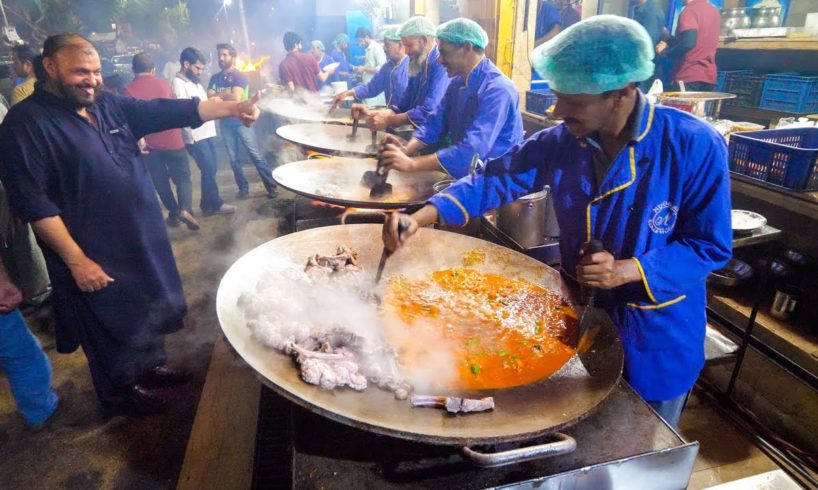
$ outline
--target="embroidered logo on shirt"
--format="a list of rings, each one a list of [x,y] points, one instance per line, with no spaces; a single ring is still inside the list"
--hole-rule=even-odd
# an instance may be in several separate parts
[[[671,202],[666,201],[653,208],[653,213],[648,223],[650,228],[654,233],[665,234],[669,233],[672,231],[676,221],[678,212],[678,206],[674,206]]]

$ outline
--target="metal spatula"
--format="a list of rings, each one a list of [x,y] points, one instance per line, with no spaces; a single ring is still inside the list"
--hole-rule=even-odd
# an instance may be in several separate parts
[[[375,278],[375,285],[379,284],[387,260],[393,252],[384,247],[379,263]],[[410,222],[403,216],[398,223],[398,235],[402,234],[405,231],[409,228]]]
[[[347,135],[347,139],[351,141],[356,139],[356,136],[359,124],[359,118],[355,117],[353,120],[351,135]]]
[[[372,131],[371,134],[371,144],[364,149],[368,152],[374,153],[378,151],[377,138],[377,131]]]
[[[588,314],[594,310],[595,296],[596,290],[593,288],[583,288],[584,304],[582,312],[579,319],[576,348],[579,350],[587,347],[593,332],[593,314]],[[580,254],[582,257],[604,251],[604,247],[601,241],[593,239],[583,244],[580,249]]]

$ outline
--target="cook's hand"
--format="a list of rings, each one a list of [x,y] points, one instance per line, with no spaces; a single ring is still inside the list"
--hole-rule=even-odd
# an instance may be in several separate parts
[[[333,97],[333,102],[331,108],[332,109],[334,109],[338,107],[345,99],[351,95],[353,91],[349,90],[345,91],[344,91],[337,94]]]
[[[148,154],[150,153],[146,142],[144,138],[140,138],[137,143],[141,154]]]
[[[668,45],[665,41],[661,41],[656,45],[655,49],[657,54],[661,54],[668,46]]]
[[[73,264],[69,264],[69,268],[74,279],[80,290],[84,292],[93,292],[98,291],[108,286],[108,284],[114,281],[97,263],[87,257],[83,257]]]
[[[260,92],[256,92],[252,98],[238,103],[237,108],[237,117],[247,128],[257,121],[260,114],[260,111],[256,105],[256,104],[260,99]]]
[[[367,120],[367,125],[371,131],[383,131],[389,127],[389,121],[390,117],[394,114],[391,110],[380,110],[382,111],[377,111],[370,114]]]
[[[353,71],[356,73],[362,73],[364,72],[364,68],[362,65],[358,65],[353,67]]]
[[[351,115],[353,119],[358,118],[358,119],[365,118],[369,117],[370,113],[369,109],[363,104],[353,104],[351,110]]]
[[[596,253],[584,256],[581,260],[577,267],[577,279],[580,284],[586,287],[604,289],[612,289],[621,285],[641,279],[634,260],[616,260],[613,255],[606,251]]]
[[[6,278],[5,280],[0,281],[0,314],[6,314],[16,309],[23,300],[23,296],[18,287]]]
[[[415,234],[419,227],[418,223],[415,219],[408,215],[400,213],[387,213],[382,232],[382,236],[385,248],[393,252],[403,246],[409,238]]]
[[[397,145],[389,143],[382,146],[383,150],[379,151],[378,158],[384,170],[395,170],[403,172],[410,172],[416,170],[415,160],[411,157],[407,155],[403,149]]]
[[[391,145],[398,148],[403,152],[409,154],[406,147],[401,139],[394,135],[386,133],[381,141],[379,145],[379,153],[385,150],[387,145]]]

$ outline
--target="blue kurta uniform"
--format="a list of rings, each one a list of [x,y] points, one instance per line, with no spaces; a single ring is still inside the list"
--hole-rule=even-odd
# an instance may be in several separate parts
[[[595,182],[592,147],[586,139],[572,136],[563,125],[540,131],[498,159],[489,161],[484,171],[466,178],[429,200],[438,208],[440,218],[448,224],[457,224],[550,184],[561,233],[562,266],[566,274],[573,277],[578,263],[580,245],[594,237],[617,259],[635,259],[643,280],[598,293],[596,302],[612,317],[625,346],[625,377],[647,401],[665,401],[679,396],[692,387],[704,363],[705,309],[705,282],[707,273],[724,265],[731,255],[730,195],[725,140],[702,120],[674,109],[645,105],[637,126],[636,137],[619,153],[598,186]]]
[[[330,56],[331,60],[330,63],[338,62],[339,64],[332,76],[333,79],[329,81],[348,81],[351,79],[352,71],[352,67],[347,60],[345,53],[336,47],[331,51]],[[342,72],[350,74],[346,76],[340,75]]]
[[[448,135],[453,144],[436,152],[437,161],[448,173],[457,178],[463,177],[469,173],[472,161],[475,156],[481,160],[499,157],[523,139],[523,128],[519,105],[519,95],[514,85],[486,56],[470,73],[466,80],[459,76],[452,78],[440,107],[415,132],[413,136],[427,145],[433,145]]]
[[[140,156],[137,140],[147,134],[178,127],[196,127],[202,124],[198,111],[198,99],[145,101],[103,93],[88,110],[98,124],[96,128],[63,99],[54,96],[38,85],[33,95],[10,110],[0,129],[0,150],[3,156],[0,175],[7,189],[12,207],[27,223],[59,215],[86,256],[100,265],[115,281],[99,292],[85,293],[80,291],[63,260],[46,245],[42,246],[53,287],[57,347],[60,352],[73,352],[82,342],[99,395],[105,402],[113,385],[131,383],[139,368],[132,359],[123,358],[130,350],[148,349],[159,335],[179,330],[186,311],[186,303],[162,214],[151,178]]]
[[[402,97],[406,90],[408,81],[408,72],[409,56],[404,56],[400,62],[396,63],[391,59],[379,69],[378,73],[367,83],[354,88],[355,96],[358,99],[366,99],[375,97],[381,93],[384,93],[387,106],[393,104]]]
[[[409,78],[407,88],[402,98],[391,109],[398,114],[407,113],[410,121],[416,128],[422,125],[426,120],[438,107],[446,91],[450,81],[445,68],[439,61],[439,52],[436,44],[429,53],[426,61],[420,72]]]

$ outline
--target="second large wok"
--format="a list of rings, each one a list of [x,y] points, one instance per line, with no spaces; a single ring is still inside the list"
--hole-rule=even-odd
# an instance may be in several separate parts
[[[373,156],[377,155],[377,149],[371,147],[372,143],[371,131],[364,126],[359,127],[354,138],[350,138],[352,127],[338,124],[304,123],[277,127],[276,133],[279,137],[308,149],[330,154],[358,156]],[[385,136],[385,132],[377,132],[376,141],[381,141]]]
[[[391,194],[380,197],[370,197],[370,188],[361,184],[361,178],[365,171],[373,171],[376,167],[376,160],[370,159],[337,158],[317,159],[287,163],[276,168],[273,172],[273,178],[281,186],[298,194],[322,201],[346,207],[377,209],[395,209],[421,205],[435,193],[433,186],[437,182],[448,177],[446,173],[434,171],[412,172],[408,173],[395,171],[389,173],[387,180],[392,186]]]
[[[588,350],[576,356],[558,372],[539,382],[516,388],[465,393],[464,396],[494,396],[497,407],[493,411],[454,417],[438,410],[414,408],[406,401],[396,400],[392,394],[372,387],[362,392],[347,390],[326,391],[302,381],[292,360],[287,356],[263,346],[252,338],[236,301],[242,293],[254,290],[256,283],[267,270],[304,263],[306,257],[317,252],[333,252],[338,244],[348,245],[359,252],[359,261],[368,273],[374,274],[382,250],[381,225],[362,224],[316,228],[277,238],[249,252],[233,264],[222,280],[217,293],[217,313],[225,336],[236,351],[268,386],[298,405],[339,422],[385,435],[436,444],[473,445],[525,440],[555,432],[585,417],[606,398],[619,380],[623,363],[623,349],[614,327],[605,314],[594,315],[599,330]],[[418,277],[435,270],[463,266],[463,252],[478,250],[485,252],[487,260],[473,267],[480,270],[528,280],[558,291],[562,287],[558,272],[524,255],[473,237],[433,229],[423,228],[409,243],[390,258],[384,272],[384,280],[399,274],[409,277]],[[285,283],[279,294],[288,295]]]

